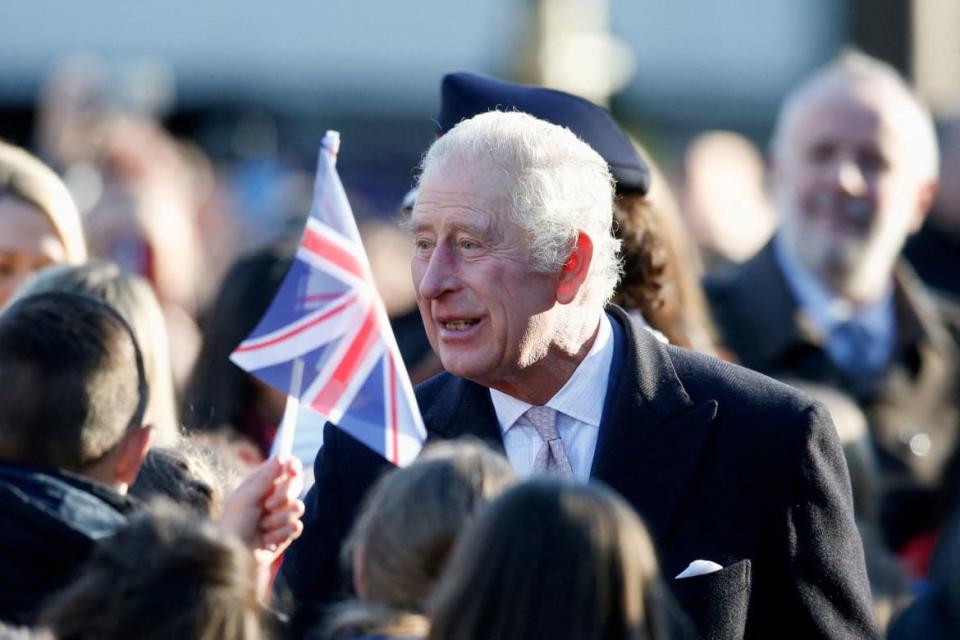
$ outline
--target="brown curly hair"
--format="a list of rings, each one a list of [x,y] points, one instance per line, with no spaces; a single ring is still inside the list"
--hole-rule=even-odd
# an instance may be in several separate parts
[[[622,240],[621,254],[623,263],[623,276],[612,301],[622,307],[639,309],[646,316],[648,311],[659,310],[664,304],[664,290],[668,283],[667,278],[668,253],[663,243],[656,213],[650,201],[638,194],[626,194],[618,196],[614,209],[615,234]]]

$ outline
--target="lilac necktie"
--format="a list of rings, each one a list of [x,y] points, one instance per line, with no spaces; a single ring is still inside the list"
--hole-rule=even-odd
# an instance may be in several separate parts
[[[524,418],[536,431],[544,443],[535,457],[534,473],[549,473],[568,476],[572,476],[573,472],[556,424],[556,411],[546,406],[533,406],[524,414]]]

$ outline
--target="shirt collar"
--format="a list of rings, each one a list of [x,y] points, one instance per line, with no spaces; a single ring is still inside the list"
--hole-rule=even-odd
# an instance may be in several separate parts
[[[564,385],[545,405],[584,424],[599,427],[600,424],[613,355],[612,327],[605,312],[601,317],[596,339],[587,355]],[[504,434],[533,405],[496,390],[490,389],[491,398],[501,430]]]
[[[801,307],[817,331],[827,337],[840,323],[853,322],[864,328],[871,335],[881,337],[892,334],[894,318],[893,289],[892,283],[878,301],[865,307],[856,307],[847,300],[836,294],[818,280],[815,275],[803,266],[786,246],[778,235],[774,240],[774,254],[791,290],[795,295]]]

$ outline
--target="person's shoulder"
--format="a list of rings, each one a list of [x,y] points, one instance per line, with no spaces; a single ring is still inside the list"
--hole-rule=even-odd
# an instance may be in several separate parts
[[[705,276],[702,281],[705,292],[710,299],[725,298],[730,296],[748,286],[761,274],[769,269],[773,261],[773,250],[769,244],[741,263],[731,263]]]
[[[806,393],[757,371],[710,356],[677,347],[668,346],[670,356],[678,377],[693,401],[698,402],[712,399],[717,401],[720,411],[728,412],[734,410],[741,415],[789,417],[787,416],[803,416],[816,409],[818,403]]]
[[[446,372],[442,372],[419,384],[413,389],[419,405],[423,408],[431,404],[439,397],[440,397],[450,390],[452,386],[457,384],[460,379]]]
[[[939,291],[927,288],[930,297],[940,319],[950,332],[955,341],[960,342],[960,299]]]
[[[678,378],[694,404],[716,401],[715,427],[719,437],[733,439],[754,452],[762,452],[770,460],[794,460],[812,450],[826,448],[839,450],[839,441],[835,426],[828,410],[822,403],[801,390],[750,369],[709,356],[671,346],[670,352]]]
[[[952,341],[954,347],[960,344],[960,299],[942,291],[930,287],[919,278],[906,263],[900,262],[895,273],[895,280],[903,298],[907,301],[911,312],[918,318],[924,330],[935,343],[939,341],[941,347],[949,346],[944,337]],[[942,331],[946,331],[945,336],[937,335]]]
[[[751,396],[775,397],[780,399],[801,400],[811,400],[805,394],[767,375],[723,359],[672,345],[666,345],[672,362],[681,380],[686,387],[692,384],[695,388],[703,387],[706,392],[712,390],[718,393],[730,392],[739,394],[744,393]]]

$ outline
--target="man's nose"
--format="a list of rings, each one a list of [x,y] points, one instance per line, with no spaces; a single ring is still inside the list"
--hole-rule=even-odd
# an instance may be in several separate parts
[[[435,299],[448,292],[456,290],[460,286],[460,282],[457,276],[455,255],[441,244],[433,250],[425,266],[417,287],[420,297],[424,299]]]
[[[835,164],[833,171],[833,177],[839,189],[847,195],[856,196],[862,196],[866,194],[867,188],[867,182],[863,171],[856,161],[851,158],[839,158]]]

